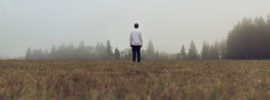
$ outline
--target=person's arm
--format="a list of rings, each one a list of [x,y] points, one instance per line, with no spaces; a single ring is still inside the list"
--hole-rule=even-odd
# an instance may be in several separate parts
[[[132,45],[132,34],[130,34],[130,39],[129,37],[130,44],[130,48]]]
[[[139,38],[140,40],[142,45],[141,46],[142,48],[143,44],[142,33],[140,31]]]

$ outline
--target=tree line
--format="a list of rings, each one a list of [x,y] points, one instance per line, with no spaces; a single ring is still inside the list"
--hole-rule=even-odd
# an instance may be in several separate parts
[[[121,51],[116,47],[116,48],[111,47],[111,43],[108,39],[105,46],[102,42],[98,42],[95,46],[87,45],[85,45],[84,40],[80,42],[79,46],[76,47],[75,45],[71,43],[68,45],[64,44],[64,43],[57,47],[53,45],[50,51],[46,50],[38,49],[32,49],[28,47],[26,52],[25,59],[30,60],[103,60],[122,59],[130,59],[132,56],[132,50],[129,48],[125,49]],[[141,50],[142,58],[143,59],[153,59],[157,60],[168,59],[168,54],[163,52],[159,52],[155,50],[152,41],[149,41],[149,42],[148,46],[146,50]]]
[[[98,42],[95,46],[95,47],[89,45],[85,45],[84,41],[81,41],[79,45],[79,46],[76,47],[75,45],[71,43],[68,45],[64,44],[64,43],[58,47],[57,47],[53,45],[50,52],[46,51],[48,50],[36,49],[31,49],[30,46],[27,50],[26,54],[25,59],[29,59],[48,60],[75,60],[73,59],[80,60],[94,60],[103,59],[107,60],[112,59],[120,59],[120,52],[118,48],[115,48],[113,54],[113,49],[109,40],[108,40],[105,46],[102,42]]]
[[[113,48],[110,41],[108,40],[105,46],[102,42],[98,42],[95,46],[85,45],[84,41],[81,41],[79,45],[77,47],[73,44],[71,43],[67,45],[66,44],[62,44],[58,47],[57,48],[54,44],[52,47],[50,51],[39,49],[34,49],[28,48],[26,54],[25,59],[30,60],[102,60],[123,59],[131,59],[132,55],[132,51],[130,47],[121,51],[117,48]],[[155,50],[153,42],[150,40],[146,48],[141,50],[142,59],[151,60],[156,60],[183,59],[181,60],[190,59],[190,60],[197,59],[220,59],[219,51],[221,46],[217,43],[216,44],[212,46],[212,45],[205,44],[202,51],[202,54],[199,54],[197,50],[194,42],[192,40],[188,51],[186,53],[185,48],[183,45],[180,53],[175,54],[169,54],[165,52],[160,52],[157,50]],[[211,54],[214,54],[209,52],[217,52],[216,56]]]
[[[253,18],[255,19],[249,18],[245,18],[241,21],[230,31],[226,40],[217,41],[211,44],[204,42],[203,45],[202,50],[200,54],[196,53],[197,50],[193,47],[195,47],[193,43],[190,44],[189,53],[187,54],[185,53],[185,49],[182,45],[182,49],[179,54],[178,58],[183,59],[270,59],[270,45],[269,47],[270,41],[270,16],[266,17],[268,18],[259,17]]]
[[[188,50],[187,53],[184,45],[182,45],[181,48],[180,52],[177,55],[176,59],[184,60],[188,60],[205,59],[226,59],[226,41],[224,40],[220,41],[217,41],[212,44],[210,44],[206,42],[203,43],[202,49],[200,53],[198,51],[196,48],[195,44],[192,40],[191,42]]]
[[[186,50],[184,45],[182,45],[178,53],[174,54],[169,54],[165,52],[160,52],[155,49],[152,41],[149,41],[146,49],[141,50],[142,59],[151,60],[164,60],[173,59],[184,60],[207,59],[270,59],[270,46],[268,46],[270,43],[270,39],[268,39],[270,36],[270,16],[266,20],[262,17],[257,17],[254,19],[249,18],[245,18],[235,26],[232,30],[228,35],[227,39],[219,41],[215,41],[214,43],[209,43],[205,42],[203,43],[201,52],[197,51],[194,41],[191,41],[190,45],[188,50]],[[108,40],[105,46],[102,42],[98,42],[95,46],[85,45],[83,41],[81,41],[78,47],[74,46],[71,42],[69,45],[63,44],[58,47],[52,46],[50,53],[46,50],[28,48],[26,54],[25,59],[37,59],[60,60],[71,60],[75,59],[80,60],[101,60],[106,59],[104,60],[119,59],[131,59],[132,55],[132,52],[130,48],[125,49],[120,51],[118,48],[113,48],[109,40]]]

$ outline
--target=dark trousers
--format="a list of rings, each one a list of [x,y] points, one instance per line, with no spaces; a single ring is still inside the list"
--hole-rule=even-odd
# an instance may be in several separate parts
[[[141,46],[139,45],[132,45],[133,61],[134,63],[136,60],[136,55],[137,57],[137,61],[140,62],[141,60],[141,56],[140,52]]]

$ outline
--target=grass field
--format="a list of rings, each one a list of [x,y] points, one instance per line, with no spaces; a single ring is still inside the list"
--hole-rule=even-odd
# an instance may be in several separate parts
[[[230,99],[237,100],[241,99],[260,100],[270,99],[270,61],[229,61],[214,60],[204,61],[144,61],[139,64],[133,64],[129,61],[15,61],[8,60],[10,61],[0,61],[0,100],[187,100],[192,99],[196,100],[200,99],[207,100],[216,100],[223,99],[228,100]]]

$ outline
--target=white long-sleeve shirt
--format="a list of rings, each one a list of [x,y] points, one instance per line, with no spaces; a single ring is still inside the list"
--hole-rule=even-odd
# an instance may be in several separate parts
[[[142,32],[140,30],[135,28],[135,29],[130,32],[130,36],[129,41],[130,39],[130,45],[138,45],[142,46],[143,42],[142,36]]]

